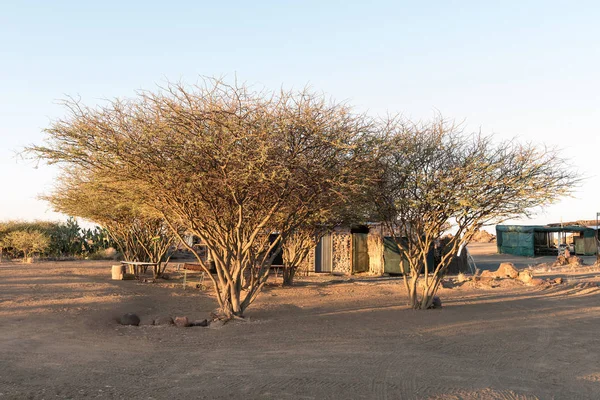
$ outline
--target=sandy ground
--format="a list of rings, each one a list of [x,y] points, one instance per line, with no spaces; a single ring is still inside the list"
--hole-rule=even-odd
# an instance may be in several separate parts
[[[269,286],[247,313],[250,321],[230,323],[218,329],[196,327],[182,328],[148,325],[156,315],[185,315],[193,319],[206,318],[216,305],[209,292],[181,289],[175,274],[172,280],[154,284],[110,280],[109,262],[83,262],[25,264],[0,264],[0,399],[98,398],[103,399],[555,399],[600,399],[600,302],[599,273],[593,268],[547,272],[548,276],[563,276],[567,283],[550,287],[531,287],[507,280],[499,287],[475,287],[471,282],[439,292],[445,307],[427,311],[411,311],[404,306],[404,288],[400,279],[356,277],[352,279],[328,276],[302,277],[294,289]],[[113,318],[126,312],[136,312],[143,318],[141,327],[119,326]]]

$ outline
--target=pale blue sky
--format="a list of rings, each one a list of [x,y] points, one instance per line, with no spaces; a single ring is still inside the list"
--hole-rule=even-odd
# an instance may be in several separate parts
[[[466,1],[305,1],[203,2],[101,1],[0,1],[0,219],[62,219],[35,197],[51,187],[55,170],[44,165],[36,169],[14,157],[15,152],[31,142],[39,142],[49,121],[64,114],[55,101],[68,95],[80,96],[90,106],[106,98],[131,96],[137,88],[151,89],[168,79],[195,82],[199,75],[231,77],[268,88],[312,86],[336,99],[344,100],[373,113],[400,112],[412,118],[429,118],[438,109],[444,116],[467,121],[466,129],[494,133],[500,138],[519,137],[523,140],[561,147],[577,168],[589,178],[573,199],[565,200],[527,223],[540,223],[583,218],[592,219],[600,208],[600,179],[596,172],[600,109],[600,4],[592,1],[508,1],[498,2]]]

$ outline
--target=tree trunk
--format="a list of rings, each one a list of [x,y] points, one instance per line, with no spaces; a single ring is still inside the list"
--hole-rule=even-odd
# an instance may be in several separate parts
[[[226,314],[230,320],[235,317],[243,317],[243,311],[240,299],[241,282],[231,282],[229,286],[229,294],[230,292],[229,300],[226,304],[231,308],[227,310]]]
[[[284,267],[283,270],[282,274],[283,278],[283,286],[293,286],[295,274],[296,274],[298,268],[296,267]]]
[[[409,278],[405,273],[403,276],[405,284],[408,294],[408,304],[411,308],[415,309],[419,309],[419,304],[418,300],[417,291],[418,276],[413,271],[413,275]]]
[[[166,268],[166,266],[168,263],[169,262],[161,263],[163,262],[158,262],[157,265],[153,266],[153,278],[156,279],[160,278],[163,274]]]
[[[440,284],[443,277],[442,271],[437,271],[434,275],[430,280],[428,285],[424,286],[423,291],[423,296],[419,305],[419,309],[428,309],[432,306],[435,295],[436,294]]]

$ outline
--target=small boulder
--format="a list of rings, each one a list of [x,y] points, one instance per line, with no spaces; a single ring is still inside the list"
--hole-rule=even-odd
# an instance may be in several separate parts
[[[494,277],[484,276],[482,277],[477,277],[479,278],[474,281],[479,282],[485,284],[492,284],[495,279]]]
[[[561,284],[563,283],[563,279],[562,277],[558,277],[554,279],[553,282],[553,283],[557,284]]]
[[[519,271],[515,268],[513,263],[507,262],[503,263],[501,263],[497,271],[496,270],[496,275],[499,277],[505,277],[513,279],[517,278],[519,274]]]
[[[454,287],[454,285],[452,281],[450,280],[443,280],[441,281],[441,285],[443,288],[447,288],[450,289]]]
[[[518,278],[516,278],[526,284],[530,282],[533,278],[531,271],[525,270],[518,273]]]
[[[567,260],[568,264],[574,266],[579,266],[584,265],[582,258],[581,258],[577,256],[571,256],[567,258]]]
[[[542,279],[538,278],[532,278],[528,283],[528,285],[535,286],[539,286],[544,284],[546,282]]]
[[[437,308],[442,308],[442,304],[441,300],[438,296],[434,296],[433,299],[433,301],[430,308],[436,309]]]
[[[192,322],[191,325],[192,326],[207,327],[208,325],[208,320],[206,319],[202,320],[197,320]]]
[[[191,326],[189,320],[186,316],[182,317],[175,317],[174,322],[174,324],[178,327],[186,327]]]
[[[553,265],[556,266],[564,266],[569,264],[569,262],[567,258],[563,255],[559,255]]]
[[[162,316],[154,319],[153,324],[154,325],[173,325],[174,323],[173,319],[169,316]]]
[[[140,322],[140,318],[134,313],[127,313],[120,317],[119,322],[122,325],[126,325],[139,326]]]
[[[488,270],[485,270],[481,272],[480,277],[483,278],[496,278],[496,273],[492,271]]]

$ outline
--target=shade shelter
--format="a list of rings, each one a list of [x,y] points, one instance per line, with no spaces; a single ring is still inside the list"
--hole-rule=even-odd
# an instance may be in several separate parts
[[[497,247],[498,253],[532,257],[546,255],[557,255],[559,251],[558,247],[562,243],[566,243],[566,238],[568,234],[572,235],[575,253],[578,255],[593,255],[597,254],[596,238],[596,230],[588,227],[575,225],[563,226],[516,225],[496,225]]]

